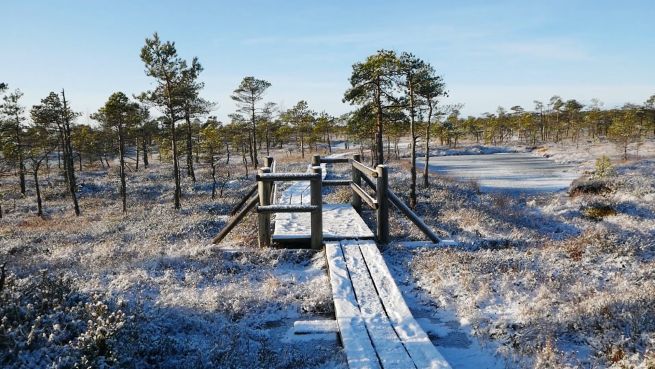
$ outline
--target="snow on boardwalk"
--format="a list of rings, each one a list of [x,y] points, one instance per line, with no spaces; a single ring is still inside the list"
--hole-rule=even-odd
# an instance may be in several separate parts
[[[323,239],[328,240],[351,238],[373,238],[374,236],[372,232],[350,204],[323,204]],[[311,227],[311,213],[277,213],[275,217],[273,240],[277,241],[293,239],[310,239]],[[299,181],[294,183],[282,193],[277,203],[283,205],[310,205],[310,196],[309,181]],[[322,174],[324,180],[327,172],[326,165],[322,164]]]
[[[390,273],[375,243],[371,241],[344,240],[339,242],[326,242],[326,252],[338,326],[350,368],[424,368],[445,369],[451,367],[434,346],[427,335],[412,315]]]

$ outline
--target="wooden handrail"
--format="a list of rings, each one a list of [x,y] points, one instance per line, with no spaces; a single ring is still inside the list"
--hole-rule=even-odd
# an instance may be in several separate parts
[[[359,196],[362,199],[373,209],[378,209],[379,204],[378,203],[378,202],[358,185],[354,183],[351,183],[351,187]]]
[[[268,205],[264,206],[257,206],[257,213],[286,213],[307,212],[312,212],[318,210],[318,206],[312,205]]]
[[[362,173],[371,177],[375,178],[378,176],[378,172],[374,169],[367,166],[359,162],[360,161],[353,160],[352,162],[353,168],[358,170]]]
[[[361,187],[361,178],[362,176],[360,172],[354,168],[354,162],[361,160],[361,156],[358,154],[354,154],[351,163],[351,183],[355,184]],[[357,213],[361,213],[362,207],[362,201],[359,195],[356,190],[352,189],[352,193],[351,204]],[[367,175],[362,177],[364,177],[368,179]]]
[[[325,158],[321,157],[320,159],[320,163],[332,164],[341,163],[349,163],[351,159],[347,158]]]
[[[242,197],[238,204],[237,204],[231,209],[230,214],[231,216],[235,215],[244,204],[254,195],[257,190],[257,183],[254,183],[248,191],[247,194]]]
[[[256,206],[259,201],[259,196],[255,196],[250,199],[247,203],[226,225],[212,241],[212,243],[217,244],[221,242],[225,237],[245,216],[250,210]]]
[[[321,175],[314,173],[284,173],[262,173],[257,175],[256,178],[257,181],[271,182],[278,181],[309,181],[317,179],[321,180]]]
[[[442,240],[432,231],[428,225],[424,223],[422,219],[415,213],[404,203],[400,199],[393,191],[387,190],[388,197],[392,204],[397,208],[419,228],[432,242],[437,243]]]
[[[352,181],[350,180],[323,180],[322,183],[325,186],[349,186]]]
[[[361,178],[373,191],[377,191],[377,187],[376,185],[369,177],[365,176],[361,176]]]

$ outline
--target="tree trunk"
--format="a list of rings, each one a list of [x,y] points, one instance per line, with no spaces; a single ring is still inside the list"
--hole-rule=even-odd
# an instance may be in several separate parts
[[[139,156],[140,151],[138,139],[137,137],[135,140],[135,145],[136,153],[135,157],[136,161],[135,166],[135,170],[138,171],[139,169],[140,154]]]
[[[331,142],[330,134],[329,129],[326,132],[327,137],[328,151],[330,154],[332,153]]]
[[[266,139],[266,150],[267,156],[270,156],[270,132],[268,119],[266,119],[265,124],[266,124],[265,128],[266,136],[265,141]]]
[[[21,139],[22,134],[20,126],[20,118],[17,113],[15,117],[16,121],[16,140],[18,152],[19,166],[19,178],[21,195],[24,197],[26,194],[25,171],[25,166],[23,154],[23,149]]]
[[[242,148],[242,158],[245,170],[245,175],[247,178],[249,174],[248,169],[248,163],[245,154],[245,150],[246,149]]]
[[[37,163],[33,165],[33,176],[35,184],[35,190],[37,198],[37,216],[41,217],[43,216],[42,205],[41,193],[40,188],[38,176],[38,172],[40,164],[38,163]]]
[[[175,123],[171,121],[171,137],[172,141],[173,161],[173,171],[175,184],[174,201],[174,209],[180,209],[181,207],[180,201],[181,197],[181,193],[180,176],[178,162],[178,152],[176,140],[175,127]]]
[[[216,175],[215,177],[216,172],[216,168],[214,158],[213,150],[210,147],[210,153],[209,151],[210,157],[211,174],[212,178],[212,193],[211,197],[213,201],[215,199],[216,187]]]
[[[71,129],[66,98],[64,90],[62,90],[62,97],[64,113],[64,154],[65,152],[64,159],[67,165],[67,169],[69,186],[69,190],[73,201],[74,209],[76,216],[80,216],[80,211],[76,193],[76,182],[73,164],[73,159],[72,157],[73,153],[71,141]]]
[[[252,139],[253,134],[251,131],[249,134],[249,143],[248,141],[249,154],[251,162],[256,169],[255,161],[255,158],[253,154],[253,137]]]
[[[431,117],[433,112],[432,100],[428,97],[428,117],[426,127],[425,150],[424,162],[423,175],[423,183],[426,188],[429,187],[429,165],[430,143]]]
[[[147,141],[145,135],[142,140],[142,150],[143,162],[144,168],[146,168],[147,169],[149,164],[148,159],[148,154]]]
[[[186,125],[187,125],[186,140],[186,149],[187,153],[186,157],[187,165],[187,175],[191,178],[193,183],[195,183],[196,179],[193,164],[193,153],[192,132],[192,128],[190,118],[190,114],[189,116],[188,111],[185,115]]]
[[[377,78],[375,98],[376,98],[376,134],[375,136],[377,152],[376,160],[375,164],[377,165],[385,163],[384,162],[383,130],[382,108],[381,95],[381,81],[379,75]]]
[[[253,156],[253,167],[256,169],[258,166],[257,142],[256,135],[256,124],[255,103],[253,99],[251,109],[252,136]]]
[[[416,167],[416,145],[415,118],[414,93],[411,73],[407,76],[408,82],[410,103],[409,107],[410,111],[410,125],[411,147],[411,165],[410,174],[411,178],[409,200],[409,206],[415,210],[417,201],[416,196],[416,182],[417,178]]]
[[[123,213],[127,213],[126,200],[126,190],[125,167],[125,160],[124,145],[123,128],[121,123],[118,128],[119,138],[119,156],[120,166],[119,170],[120,176],[120,193],[122,201],[122,209]]]

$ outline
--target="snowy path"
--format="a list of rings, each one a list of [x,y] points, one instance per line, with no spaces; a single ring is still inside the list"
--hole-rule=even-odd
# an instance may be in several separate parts
[[[435,347],[419,323],[413,316],[374,241],[364,239],[374,237],[373,233],[350,204],[324,204],[323,219],[324,239],[338,241],[326,241],[325,250],[333,296],[337,326],[350,368],[414,369],[419,368],[448,369],[452,368]],[[306,213],[281,213],[276,216],[274,239],[310,238],[310,216]],[[307,182],[295,182],[281,194],[278,204],[296,205],[309,203],[309,186]],[[327,166],[323,164],[323,180],[327,173]]]
[[[330,240],[349,238],[354,239],[374,238],[372,232],[350,204],[323,204],[323,239]],[[275,217],[274,233],[272,237],[274,241],[310,239],[311,227],[311,213],[277,213]],[[291,184],[280,196],[277,204],[293,205],[310,204],[309,181],[299,181]],[[322,163],[322,176],[324,180],[327,173],[327,165]]]
[[[465,180],[475,180],[480,185],[480,189],[484,192],[548,192],[561,190],[569,187],[572,181],[579,176],[575,167],[556,163],[552,160],[527,153],[500,153],[485,155],[466,155],[430,157],[429,170],[436,173]],[[419,167],[424,167],[424,159],[417,159]]]
[[[413,317],[374,242],[368,241],[345,240],[340,242],[326,242],[326,253],[335,306],[336,317],[348,362],[350,368],[424,368],[444,369],[452,368],[431,342],[429,337]]]

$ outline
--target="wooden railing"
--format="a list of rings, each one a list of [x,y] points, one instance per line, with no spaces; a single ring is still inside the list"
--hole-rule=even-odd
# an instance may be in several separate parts
[[[266,166],[260,169],[256,177],[257,183],[248,190],[247,194],[232,210],[230,214],[235,216],[213,240],[214,244],[220,242],[252,208],[256,208],[258,216],[258,234],[259,246],[271,246],[271,213],[288,213],[309,212],[311,216],[310,246],[314,249],[321,249],[323,240],[322,207],[322,186],[350,186],[352,193],[351,205],[361,215],[363,202],[376,212],[376,237],[378,242],[384,244],[389,243],[389,204],[392,204],[411,221],[433,242],[438,243],[440,239],[423,220],[406,205],[388,186],[388,166],[379,164],[376,168],[369,167],[361,162],[361,156],[357,154],[351,158],[322,158],[318,155],[313,155],[311,170],[307,173],[275,173],[276,164],[272,157],[267,157],[265,161]],[[310,181],[310,204],[275,204],[277,183],[283,181]],[[351,164],[351,179],[322,180],[321,163],[332,164]],[[364,183],[375,195],[371,195],[364,187]]]
[[[285,213],[308,212],[311,214],[310,244],[312,249],[319,249],[322,247],[323,235],[322,212],[322,170],[320,166],[311,166],[311,173],[271,173],[270,168],[266,167],[260,169],[256,177],[258,188],[259,206],[257,207],[258,217],[258,239],[260,247],[270,246],[272,237],[271,230],[271,213]],[[301,204],[285,205],[272,205],[271,194],[276,183],[282,181],[310,181],[310,205]]]

